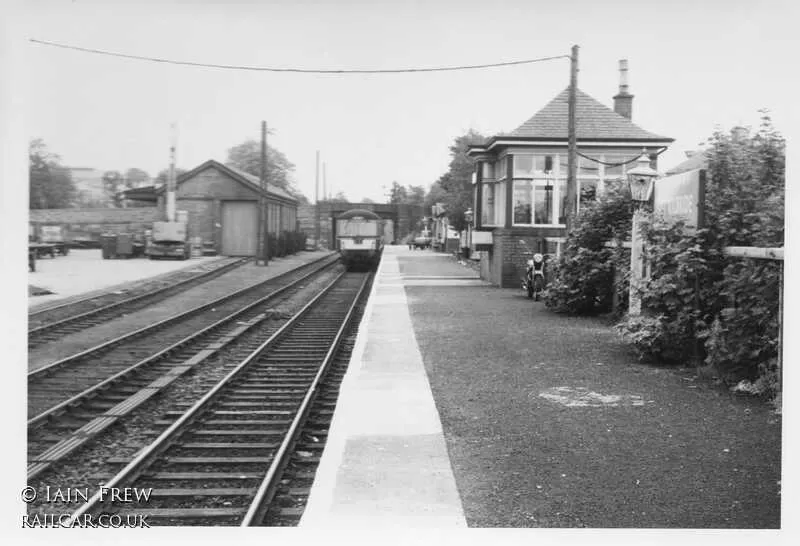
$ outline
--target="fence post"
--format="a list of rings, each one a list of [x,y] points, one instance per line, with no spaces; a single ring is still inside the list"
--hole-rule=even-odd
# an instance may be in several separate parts
[[[782,374],[783,368],[782,364],[783,318],[783,292],[784,270],[784,263],[781,259],[779,270],[780,271],[779,278],[779,302],[778,325],[778,364],[778,392],[782,393]]]

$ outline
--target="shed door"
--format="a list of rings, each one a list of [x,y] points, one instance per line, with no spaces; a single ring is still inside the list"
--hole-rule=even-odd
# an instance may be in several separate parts
[[[256,202],[236,201],[222,201],[222,254],[229,256],[254,256],[256,252],[257,240],[257,206]]]

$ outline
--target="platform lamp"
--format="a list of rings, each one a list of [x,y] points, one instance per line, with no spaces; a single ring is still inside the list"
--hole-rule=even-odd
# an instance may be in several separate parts
[[[466,223],[467,233],[467,237],[465,241],[466,245],[465,244],[466,251],[463,247],[461,252],[464,258],[469,258],[469,254],[472,244],[472,229],[473,225],[474,215],[472,208],[470,206],[464,213],[464,218]]]
[[[640,229],[644,208],[651,198],[655,181],[659,173],[650,167],[650,159],[643,148],[642,155],[636,160],[636,166],[626,172],[627,179],[634,207],[632,226],[631,249],[631,270],[629,294],[629,315],[641,315],[641,298],[639,292],[640,283],[645,276],[644,244],[641,238]]]

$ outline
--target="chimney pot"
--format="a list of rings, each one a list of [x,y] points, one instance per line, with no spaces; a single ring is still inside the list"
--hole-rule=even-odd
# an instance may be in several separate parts
[[[628,61],[625,59],[619,61],[619,69],[620,73],[619,86],[619,94],[623,95],[627,94],[628,90]]]
[[[633,95],[629,94],[628,75],[628,62],[626,58],[619,61],[619,70],[620,74],[619,81],[619,93],[613,97],[614,101],[614,111],[619,114],[629,119],[632,119],[632,105]]]

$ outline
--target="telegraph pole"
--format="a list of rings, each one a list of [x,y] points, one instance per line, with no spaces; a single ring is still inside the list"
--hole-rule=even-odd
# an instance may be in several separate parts
[[[320,247],[320,235],[321,231],[320,222],[319,188],[319,163],[320,153],[317,149],[316,156],[316,165],[315,188],[315,228],[316,246],[318,250]]]
[[[579,46],[575,45],[571,49],[570,66],[570,82],[568,100],[568,162],[567,185],[566,230],[569,235],[572,228],[574,219],[577,213],[577,183],[576,179],[577,163],[576,118],[577,79],[578,71],[578,52]]]
[[[177,123],[171,124],[170,147],[170,161],[166,189],[166,221],[171,222],[176,221],[176,182],[175,171],[176,157],[177,135]]]
[[[262,245],[261,253],[264,266],[268,265],[269,259],[269,203],[267,197],[268,193],[267,154],[267,122],[262,120],[261,135],[261,187],[265,196],[263,199],[263,223],[261,227],[262,237]]]

